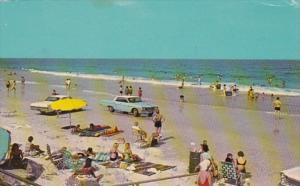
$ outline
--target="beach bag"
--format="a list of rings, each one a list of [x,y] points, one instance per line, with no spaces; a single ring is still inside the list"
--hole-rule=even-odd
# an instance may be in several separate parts
[[[127,169],[128,165],[129,164],[125,162],[121,162],[119,168],[122,169]]]

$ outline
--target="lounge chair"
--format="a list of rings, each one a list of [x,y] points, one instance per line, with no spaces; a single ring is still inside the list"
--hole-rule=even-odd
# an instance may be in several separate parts
[[[57,157],[58,158],[54,158],[52,153],[51,152],[50,146],[47,143],[47,155],[49,156],[49,160],[57,167],[57,169],[61,170],[62,169],[71,169],[75,172],[79,171],[83,164],[79,159],[75,160],[72,156],[71,152],[70,152],[66,150],[64,152],[60,152],[56,155]]]
[[[221,162],[221,170],[222,176],[225,180],[225,184],[226,183],[239,186],[242,185],[243,181],[243,177],[244,177],[243,173],[239,173],[237,172],[235,167],[233,163],[227,162]]]
[[[47,143],[47,154],[49,158],[49,160],[50,160],[52,164],[56,166],[56,168],[60,170],[60,169],[64,169],[65,165],[64,167],[63,155],[61,153],[61,156],[57,154],[57,158],[54,159],[53,154],[52,155],[50,147]]]
[[[145,140],[144,139],[147,135],[148,134],[144,131],[134,126],[132,126],[132,135],[136,137],[136,142],[141,141]]]
[[[152,133],[154,134],[148,136],[144,142],[143,140],[140,144],[141,149],[142,148],[146,148],[151,147],[158,145],[159,140],[159,136],[153,135],[156,133]]]

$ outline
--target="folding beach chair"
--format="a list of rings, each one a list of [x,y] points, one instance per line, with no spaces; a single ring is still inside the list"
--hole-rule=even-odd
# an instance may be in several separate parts
[[[142,133],[142,131],[133,127],[132,128],[132,135],[136,137],[136,142],[140,141],[144,141],[143,136],[144,136],[146,135]]]
[[[54,159],[52,154],[51,151],[50,147],[47,143],[47,154],[49,157],[49,159],[54,166],[55,164],[55,167],[59,170],[64,169],[65,167],[63,157],[55,159]]]

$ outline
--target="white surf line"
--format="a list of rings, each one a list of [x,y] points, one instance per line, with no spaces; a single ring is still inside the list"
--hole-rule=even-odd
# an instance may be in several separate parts
[[[115,94],[113,94],[105,92],[98,91],[88,90],[83,90],[83,92],[92,94],[103,95],[118,96]]]
[[[291,114],[283,112],[280,112],[280,115],[288,116],[292,116],[299,117],[300,115],[300,114]],[[264,113],[270,114],[273,115],[277,114],[273,111],[268,111]]]

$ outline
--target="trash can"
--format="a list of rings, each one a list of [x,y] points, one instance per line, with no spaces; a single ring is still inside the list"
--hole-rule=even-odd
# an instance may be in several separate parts
[[[198,166],[200,162],[200,152],[190,152],[189,164],[189,168],[187,169],[189,169],[189,173],[195,173],[195,169],[197,165]]]

